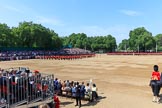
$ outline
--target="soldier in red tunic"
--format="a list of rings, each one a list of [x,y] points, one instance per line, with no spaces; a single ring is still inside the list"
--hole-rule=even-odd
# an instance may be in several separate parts
[[[60,108],[60,103],[59,99],[57,95],[57,92],[54,96],[55,108]]]

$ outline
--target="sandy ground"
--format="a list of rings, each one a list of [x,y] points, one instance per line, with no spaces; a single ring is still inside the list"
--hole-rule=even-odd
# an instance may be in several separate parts
[[[151,75],[153,65],[155,64],[159,65],[160,69],[158,70],[162,71],[162,56],[109,56],[104,54],[102,55],[97,55],[96,57],[77,60],[32,60],[12,61],[0,62],[0,68],[18,67],[22,66],[24,67],[28,67],[32,70],[36,69],[42,71],[40,72],[52,73],[58,78],[64,80],[68,80],[83,81],[88,82],[91,78],[95,82],[98,88],[99,99],[97,102],[89,103],[85,101],[82,101],[82,107],[85,108],[161,108],[162,104],[152,103],[152,95],[151,88],[148,86]],[[63,97],[60,97],[61,104],[61,108],[75,108],[75,100]]]

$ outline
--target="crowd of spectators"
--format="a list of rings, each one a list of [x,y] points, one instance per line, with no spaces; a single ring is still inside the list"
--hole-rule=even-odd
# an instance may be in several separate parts
[[[66,48],[62,50],[64,51],[68,54],[71,55],[75,54],[73,55],[82,54],[92,54],[92,52],[88,50],[77,48]]]
[[[25,101],[32,101],[36,99],[42,98],[46,98],[51,96],[53,97],[55,93],[61,96],[66,96],[72,98],[76,98],[76,105],[82,106],[81,105],[81,101],[82,99],[92,101],[96,101],[96,100],[98,97],[97,88],[95,84],[91,81],[89,82],[85,85],[85,82],[74,81],[66,80],[62,81],[57,78],[55,78],[55,80],[53,75],[49,76],[45,76],[37,70],[31,71],[27,68],[22,67],[20,68],[0,69],[0,106],[6,103],[8,103],[11,105]]]
[[[29,102],[39,98],[43,98],[43,99],[51,96],[52,93],[54,93],[53,78],[53,76],[45,76],[41,74],[38,70],[36,70],[32,72],[30,70],[23,68],[19,69],[15,68],[16,69],[10,68],[12,69],[0,69],[0,108],[1,106],[1,105],[6,103],[6,102],[10,104],[11,105],[18,103],[24,102],[28,101]]]
[[[90,82],[86,83],[86,84],[85,86],[85,82],[80,82],[80,83],[77,81],[72,81],[66,80],[62,81],[57,79],[59,78],[55,78],[54,83],[54,89],[57,94],[61,96],[65,96],[73,98],[80,97],[80,99],[82,99],[92,101],[96,101],[96,100],[98,97],[97,88],[95,83]],[[79,90],[78,88],[79,86]]]
[[[0,54],[0,61],[5,61],[16,60],[31,59],[35,59],[37,55],[38,56],[55,56],[60,55],[58,56],[62,55],[66,56],[67,55],[75,55],[88,54],[92,54],[91,51],[86,50],[77,48],[64,48],[66,49],[62,49],[58,51],[44,51],[46,50],[42,51],[44,50],[32,51],[1,51]]]

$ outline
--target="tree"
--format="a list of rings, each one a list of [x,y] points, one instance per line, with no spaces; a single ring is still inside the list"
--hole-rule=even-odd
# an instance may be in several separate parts
[[[105,47],[106,45],[106,50],[110,52],[115,52],[116,47],[117,47],[116,43],[116,39],[112,36],[110,35],[108,35],[104,38],[106,38],[106,42],[105,45],[106,43]]]
[[[13,33],[17,39],[17,46],[20,47],[26,47],[33,48],[31,47],[38,48],[48,49],[55,48],[60,48],[62,45],[62,41],[54,31],[49,29],[45,27],[40,24],[36,24],[32,22],[21,22],[17,28],[13,28]]]
[[[7,26],[7,24],[0,24],[0,47],[8,47],[15,46],[15,41],[14,43],[15,38],[13,34],[12,35],[10,27]]]
[[[154,49],[155,45],[155,41],[151,33],[148,31],[143,27],[138,27],[140,28],[137,28],[132,31],[130,31],[129,36],[129,41],[130,49],[134,51],[141,51],[145,52],[145,51]]]
[[[157,47],[156,45],[158,51],[162,51],[162,34],[157,34],[154,38],[156,42],[156,43]]]
[[[55,33],[52,29],[50,32],[52,36],[52,47],[58,49],[60,49],[63,45],[62,39],[59,37],[57,33]]]
[[[127,50],[129,47],[129,40],[125,39],[123,39],[121,43],[120,43],[118,48],[120,49],[118,50],[126,51],[127,51]]]

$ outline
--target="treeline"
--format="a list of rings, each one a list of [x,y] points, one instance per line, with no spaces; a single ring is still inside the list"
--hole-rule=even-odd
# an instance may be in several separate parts
[[[111,52],[115,51],[116,47],[116,40],[113,36],[109,35],[105,36],[87,37],[87,35],[83,33],[77,33],[79,34],[72,33],[74,34],[69,35],[71,36],[65,37],[62,38],[63,42],[63,46],[71,45],[72,47],[76,47],[84,49],[87,49],[92,51],[96,51],[101,50],[105,52]]]
[[[18,47],[33,48],[31,47],[38,48],[51,48],[53,45],[56,48],[60,48],[62,46],[62,42],[59,36],[54,31],[47,28],[46,28],[40,24],[36,24],[31,22],[22,22],[24,23],[19,23],[19,26],[17,27],[13,27],[11,28],[6,25],[8,24],[0,24],[0,47]]]
[[[109,51],[111,52],[115,50],[116,46],[116,41],[114,37],[110,35],[106,36],[89,37],[88,38],[86,34],[82,33],[74,34],[76,33],[71,34],[70,36],[64,37],[58,36],[58,34],[48,28],[45,27],[40,24],[36,24],[32,22],[22,22],[20,23],[19,23],[18,27],[14,27],[10,28],[7,24],[0,24],[0,48],[24,48],[40,48],[48,50],[49,49],[59,49],[65,47],[74,47],[86,49],[94,51],[101,49],[105,51]]]
[[[90,37],[83,33],[76,33],[78,34],[72,33],[71,35],[64,37],[60,36],[52,30],[41,25],[42,24],[38,24],[31,22],[22,22],[20,23],[19,23],[18,27],[10,27],[6,24],[0,24],[0,48],[33,48],[52,49],[59,49],[65,47],[75,47],[89,50],[94,51],[98,51],[100,50],[106,52],[113,52],[117,50],[121,51],[142,51],[144,52],[150,50],[154,50],[152,51],[158,50],[162,50],[162,34],[159,34],[155,36],[151,36],[153,35],[143,27],[134,29],[135,30],[130,31],[129,35],[129,39],[125,39],[120,43],[118,47],[117,48],[116,38],[111,35]]]
[[[133,30],[130,31],[129,35],[129,39],[126,39],[122,40],[122,41],[119,45],[118,50],[121,51],[121,50],[126,51],[130,51],[143,52],[147,52],[154,51],[154,52],[158,51],[162,51],[162,34],[158,34],[155,36],[153,36],[151,32],[147,31],[144,27],[141,27],[137,28]]]

